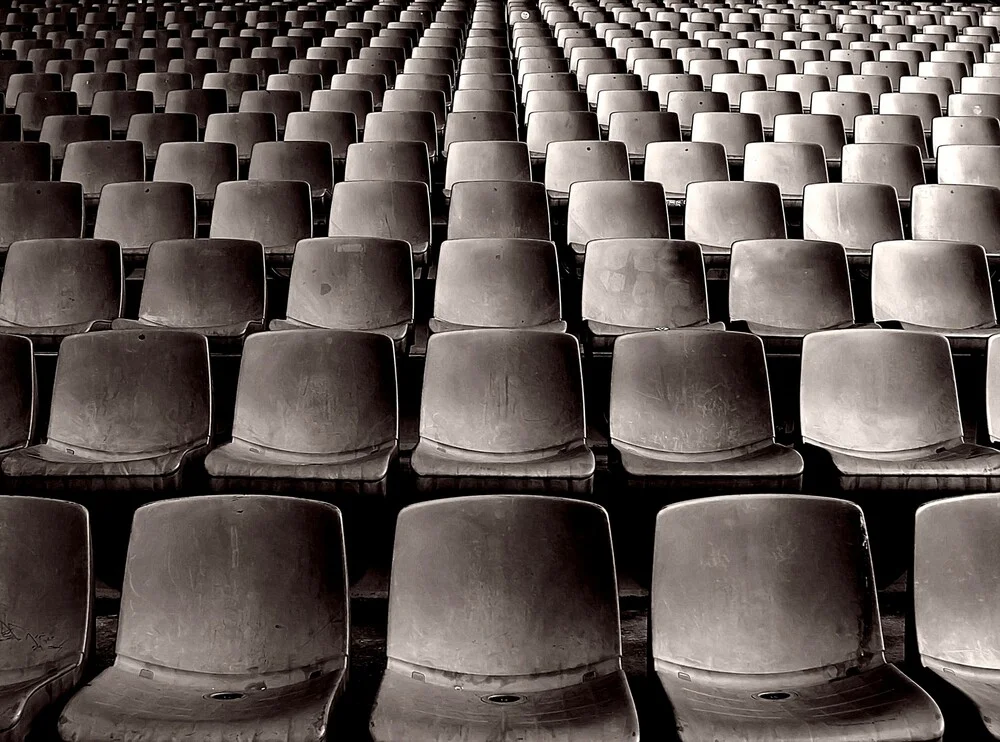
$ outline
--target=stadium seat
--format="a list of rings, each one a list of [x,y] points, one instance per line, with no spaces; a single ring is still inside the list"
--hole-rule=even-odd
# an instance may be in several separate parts
[[[214,492],[252,491],[279,494],[334,495],[342,492],[385,496],[389,474],[398,454],[395,357],[391,339],[373,333],[314,329],[298,329],[249,337],[244,347],[236,402],[232,441],[211,452],[204,463]]]
[[[26,141],[37,141],[46,118],[56,116],[76,116],[78,112],[75,93],[69,92],[45,91],[37,92],[23,92],[18,97],[14,113],[20,116],[22,129]]]
[[[935,118],[932,124],[932,151],[934,155],[941,146],[960,144],[973,145],[1000,145],[1000,120],[988,117],[976,116],[959,117],[955,116]]]
[[[998,703],[994,678],[998,669],[996,659],[996,538],[998,495],[988,494],[936,500],[920,507],[916,512],[913,591],[917,643],[922,664],[974,702],[986,728],[994,738],[1000,736],[996,711]]]
[[[377,112],[369,115],[366,122],[365,143],[386,142],[424,142],[431,162],[437,161],[438,153],[438,138],[433,114],[427,111],[402,111],[400,112]]]
[[[578,340],[566,333],[502,329],[479,329],[436,333],[428,339],[421,406],[419,440],[411,458],[417,493],[426,494],[465,490],[537,491],[575,493],[591,493],[596,459],[586,444],[581,367]]]
[[[260,142],[278,141],[277,118],[273,112],[238,112],[223,114],[213,114],[209,116],[204,135],[204,142],[228,142],[236,145],[241,168],[244,172],[248,168],[254,145]]]
[[[368,141],[368,130],[366,127],[366,141],[349,145],[345,164],[344,181],[409,181],[420,182],[431,188],[431,165],[426,144],[421,141]]]
[[[530,161],[527,147],[524,143],[516,141],[462,141],[452,143],[446,166],[443,193],[446,199],[450,198],[452,188],[456,183],[472,181],[531,181]]]
[[[533,161],[545,162],[548,147],[551,143],[568,141],[597,140],[599,136],[599,127],[596,114],[586,111],[536,111],[529,114],[527,118],[525,141]]]
[[[404,241],[410,244],[414,265],[421,266],[427,264],[431,238],[430,196],[427,185],[421,182],[387,180],[342,182],[335,185],[331,203],[329,223],[329,237],[374,237]]]
[[[314,109],[308,112],[290,113],[285,123],[284,142],[303,141],[316,141],[327,142],[331,147],[334,161],[341,163],[345,160],[348,147],[358,140],[358,130],[357,119],[353,113],[340,111],[318,111]]]
[[[269,267],[273,269],[285,269],[290,265],[296,244],[299,240],[311,238],[313,225],[312,200],[309,184],[304,181],[270,181],[253,180],[222,182],[217,187],[209,237],[253,241],[263,245]]]
[[[867,116],[860,116],[855,119],[855,127],[854,140],[855,144],[899,144],[915,146],[921,158],[927,158],[927,144],[921,121],[917,116],[896,114],[883,114]]]
[[[107,116],[54,115],[45,116],[39,134],[39,141],[50,144],[53,162],[57,167],[61,166],[67,145],[76,142],[111,140],[110,120]]]
[[[0,543],[0,562],[3,566],[3,582],[8,593],[4,609],[5,645],[2,664],[4,678],[0,691],[5,701],[4,713],[0,720],[0,732],[10,740],[26,739],[30,731],[38,731],[43,725],[34,723],[79,684],[93,648],[94,616],[94,583],[89,516],[86,509],[78,504],[56,500],[5,496],[0,502],[0,519],[7,535]],[[25,345],[30,358],[30,342],[10,336],[2,341],[4,366],[8,364],[9,348]]]
[[[886,660],[867,531],[858,505],[832,498],[761,494],[709,498],[670,505],[657,515],[651,593],[650,635],[652,667],[673,709],[681,740],[805,739],[835,742],[866,742],[872,739],[938,740],[945,728],[940,710],[928,695]]]
[[[690,137],[692,142],[716,142],[725,146],[728,162],[735,164],[742,164],[744,160],[744,148],[753,142],[764,142],[763,131],[760,118],[752,114],[723,112],[699,112],[692,117]]]
[[[467,181],[456,183],[452,186],[448,225],[448,236],[449,240],[470,239],[505,238],[540,240],[551,240],[551,234],[548,206],[545,197],[544,186],[536,182],[516,181]]]
[[[442,739],[581,739],[620,742],[638,739],[638,721],[621,663],[621,643],[617,604],[617,586],[607,513],[598,505],[560,498],[495,495],[440,500],[404,508],[397,521],[389,592],[388,661],[371,717],[370,730],[375,742],[429,742]],[[441,595],[463,595],[463,611],[453,611]],[[561,337],[552,333],[532,333],[540,337]],[[577,637],[570,643],[558,637]]]
[[[888,185],[849,183],[810,184],[804,188],[803,208],[803,232],[805,239],[835,242],[841,244],[849,254],[870,254],[872,245],[878,242],[903,238],[902,219],[895,189]]]
[[[783,239],[787,236],[780,189],[773,183],[709,181],[689,183],[686,192],[685,221],[685,239],[701,244],[704,254],[727,255],[733,243],[745,239]]]
[[[450,113],[447,119],[442,153],[447,157],[452,144],[462,142],[516,142],[518,138],[518,130],[517,115],[505,112],[485,111]]]
[[[567,325],[561,318],[559,268],[555,246],[549,241],[520,239],[462,239],[445,241],[441,246],[438,258],[433,310],[429,323],[430,332],[480,328],[504,328],[566,331]]]
[[[978,145],[948,145],[937,149],[937,176],[939,184],[992,186],[1000,189],[1000,146]]]
[[[5,253],[10,244],[16,241],[41,238],[83,238],[84,223],[82,186],[78,183],[37,181],[20,181],[0,184],[0,254]]]
[[[145,180],[146,163],[142,143],[133,141],[81,141],[71,143],[66,146],[59,180],[80,183],[83,187],[85,203],[88,207],[96,207],[103,186],[109,183],[137,181]]]
[[[310,185],[314,199],[328,199],[332,192],[334,180],[334,167],[331,146],[325,141],[282,141],[280,142],[257,142],[252,150],[248,173],[248,180],[280,181],[285,180],[305,181]]]
[[[739,492],[752,491],[797,490],[801,485],[803,459],[794,449],[775,443],[764,344],[754,335],[698,329],[635,333],[619,337],[614,345],[610,410],[611,443],[618,453],[630,487],[664,489],[720,488]]]
[[[912,331],[855,329],[808,334],[803,341],[800,401],[802,441],[826,452],[835,480],[843,490],[948,490],[971,491],[995,488],[1000,465],[1000,451],[964,442],[949,342],[943,335]]]
[[[258,91],[261,85],[258,75],[233,72],[217,72],[207,74],[203,81],[202,89],[221,89],[225,91],[227,96],[227,101],[230,111],[235,111],[239,108],[242,96],[245,91]]]
[[[847,145],[843,148],[841,178],[844,183],[863,183],[882,184],[892,186],[901,204],[908,204],[913,187],[925,184],[925,177],[921,153],[916,146],[908,144],[883,143],[879,144],[862,143]]]
[[[933,120],[941,115],[941,109],[937,97],[931,93],[914,93],[897,93],[881,94],[879,101],[879,107],[880,115],[910,115],[919,117],[925,134],[930,135]]]
[[[252,333],[264,329],[265,295],[264,255],[260,243],[241,240],[174,239],[154,242],[149,249],[137,319],[116,319],[112,329],[171,328],[192,330],[207,336],[211,352],[238,354],[245,339]]]
[[[52,166],[51,149],[48,143],[15,141],[13,142],[0,142],[0,183],[12,183],[24,181],[47,181],[52,179]]]
[[[300,94],[295,91],[249,90],[242,93],[237,111],[241,113],[256,113],[273,114],[278,138],[282,138],[288,116],[292,113],[303,111]]]
[[[193,332],[149,329],[89,333],[70,336],[62,342],[58,356],[46,442],[12,453],[3,461],[3,473],[10,489],[27,491],[122,492],[130,493],[179,491],[195,473],[208,449],[211,422],[211,389],[207,340]]]
[[[946,240],[971,243],[983,246],[988,254],[1000,253],[1000,229],[998,222],[1000,215],[1000,189],[988,186],[966,185],[945,185],[936,184],[915,186],[912,193],[912,237],[916,240]]]
[[[316,742],[334,733],[331,713],[344,688],[348,659],[348,594],[341,513],[329,504],[294,498],[225,495],[176,499],[145,506],[136,512],[129,543],[115,662],[72,699],[59,720],[60,736],[87,742],[155,733],[167,739],[182,736],[201,739],[261,735]],[[287,579],[288,564],[302,565],[295,579]],[[254,621],[238,620],[238,616],[254,616]],[[190,579],[177,580],[178,569]]]
[[[195,190],[190,183],[164,182],[146,183],[140,182],[109,183],[102,188],[94,229],[94,238],[112,240],[121,245],[125,259],[144,259],[152,243],[162,240],[189,239],[195,237],[196,219]]]
[[[774,183],[778,186],[783,200],[801,204],[804,187],[812,183],[826,183],[829,179],[824,152],[821,145],[801,142],[756,142],[746,144],[743,179],[746,181]]]
[[[105,115],[109,117],[111,122],[112,135],[116,138],[120,138],[125,135],[129,127],[132,114],[143,114],[154,115],[153,95],[148,91],[135,91],[115,90],[113,91],[100,91],[94,94],[93,101],[90,111],[92,115]]]
[[[568,200],[570,187],[574,182],[600,180],[630,180],[628,153],[622,142],[577,140],[579,141],[552,141],[547,145],[545,163],[545,188],[550,199],[560,202]]]
[[[125,139],[143,142],[148,171],[153,170],[160,145],[167,142],[197,142],[199,131],[197,118],[194,114],[152,113],[133,113],[129,119]]]
[[[797,93],[768,90],[766,91],[747,91],[742,94],[739,100],[739,113],[758,115],[766,138],[773,138],[774,124],[776,116],[788,114],[797,115],[802,115],[802,106],[800,98]]]
[[[36,352],[54,352],[62,340],[69,335],[110,328],[112,320],[119,316],[123,307],[124,291],[121,249],[115,242],[105,240],[63,239],[36,239],[15,242],[10,246],[0,286],[0,334],[25,336],[30,339]]]
[[[846,143],[846,136],[842,122],[839,117],[831,115],[809,114],[783,114],[775,117],[773,137],[775,142],[791,142],[814,143],[823,146],[828,165],[840,162],[842,150]]]
[[[986,254],[980,245],[956,242],[917,241],[878,242],[873,248],[872,263],[872,311],[875,322],[888,327],[941,333],[948,336],[954,351],[984,353],[987,339],[1000,331],[997,324]]]

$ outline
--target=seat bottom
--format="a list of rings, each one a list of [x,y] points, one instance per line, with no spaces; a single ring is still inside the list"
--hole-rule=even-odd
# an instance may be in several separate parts
[[[967,668],[967,672],[961,672],[953,665],[944,665],[932,658],[924,656],[922,660],[925,666],[929,668],[946,682],[968,696],[980,711],[981,718],[988,731],[995,737],[1000,739],[1000,672],[983,668]],[[943,671],[946,666],[948,671]]]
[[[80,681],[83,670],[82,663],[72,667],[59,669],[42,677],[24,681],[8,686],[0,686],[0,742],[5,742],[25,739],[35,720],[48,706],[58,700],[74,688]]]
[[[977,445],[964,443],[930,453],[920,458],[900,460],[888,460],[872,459],[831,452],[830,457],[840,479],[840,487],[849,490],[941,490],[970,492],[991,490],[1000,485],[1000,451]]]
[[[8,334],[21,335],[29,338],[32,342],[34,352],[56,352],[62,340],[71,335],[109,329],[112,323],[110,320],[96,320],[86,322],[64,325],[39,327],[19,325],[3,322],[0,326],[0,334]]]
[[[440,740],[461,740],[467,742],[633,742],[639,735],[638,719],[624,673],[620,670],[589,681],[559,689],[521,693],[514,688],[498,693],[493,693],[428,684],[388,670],[382,681],[371,717],[371,731],[374,742],[436,742]],[[487,700],[493,695],[500,696],[501,704]]]
[[[766,675],[760,676],[760,687],[732,688],[679,679],[676,672],[658,671],[658,676],[673,706],[679,734],[683,742],[824,742],[929,742],[940,739],[945,729],[942,714],[930,696],[892,665],[882,664],[872,669],[816,685],[777,688],[769,686]],[[760,694],[775,694],[769,700]]]

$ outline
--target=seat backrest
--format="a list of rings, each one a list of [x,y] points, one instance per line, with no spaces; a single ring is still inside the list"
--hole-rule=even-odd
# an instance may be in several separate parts
[[[251,180],[306,181],[314,191],[332,191],[334,178],[332,148],[327,142],[317,141],[282,141],[280,142],[258,142],[253,148],[247,178]]]
[[[53,170],[50,144],[42,142],[5,141],[0,143],[0,183],[8,183],[24,181],[47,181],[51,179]]]
[[[1000,253],[1000,189],[991,186],[969,185],[948,185],[935,184],[915,186],[912,191],[911,212],[913,240],[947,240],[973,243],[983,246],[989,254]]]
[[[427,184],[422,182],[388,181],[362,181],[342,182],[335,185],[332,198],[329,225],[329,236],[357,236],[404,240],[409,244],[414,255],[425,255],[430,242],[431,228],[430,199]]]
[[[222,495],[162,501],[140,508],[134,518],[129,546],[116,651],[118,656],[153,666],[154,674],[162,668],[183,672],[264,679],[269,688],[299,682],[306,671],[330,672],[345,666],[348,636],[347,578],[341,514],[333,505],[296,498]],[[295,580],[287,580],[287,565],[298,565]],[[175,580],[178,570],[193,579]],[[243,618],[238,622],[226,619],[237,614]],[[234,680],[242,689],[246,682]]]
[[[548,208],[543,186],[538,183],[523,181],[467,181],[454,184],[451,191],[448,233],[450,239],[483,238],[516,238],[546,240],[551,239]]]
[[[962,427],[949,342],[943,335],[910,331],[854,329],[808,334],[803,341],[800,395],[801,430],[804,442],[832,450],[873,458],[933,450],[945,444],[962,440]]]
[[[632,182],[627,180],[590,180],[575,182],[570,186],[567,219],[567,244],[584,246],[593,239],[614,238],[655,238],[670,239],[669,228],[663,189],[659,184],[641,181]]]
[[[131,115],[127,126],[126,139],[139,141],[143,143],[146,159],[155,159],[160,145],[166,142],[198,142],[199,125],[197,115],[185,113],[136,113]]]
[[[660,184],[668,198],[684,198],[688,184],[704,181],[729,181],[729,172],[724,145],[712,142],[677,142],[653,142],[646,146],[644,179],[648,182],[655,182]]]
[[[293,245],[299,240],[312,237],[312,200],[309,184],[304,181],[271,181],[252,180],[226,182],[218,184],[210,231],[211,238],[226,238],[257,241],[266,248]]]
[[[94,238],[115,240],[124,249],[143,249],[160,240],[193,238],[195,234],[195,193],[191,183],[160,182],[146,183],[140,182],[109,183],[102,188],[94,229]]]
[[[594,664],[617,659],[621,652],[616,581],[608,517],[602,507],[574,500],[524,495],[482,495],[423,503],[403,509],[397,521],[390,588],[387,651],[389,661],[466,676],[517,677],[556,674],[558,685],[565,685],[564,676],[571,670],[579,680]],[[461,610],[440,599],[440,595],[463,595]]]
[[[842,181],[846,183],[873,183],[893,186],[899,200],[909,201],[912,188],[925,182],[925,175],[920,151],[915,145],[890,143],[845,145],[842,156]]]
[[[725,333],[707,329],[693,329],[662,332],[644,332],[621,336],[615,341],[611,386],[610,421],[612,441],[658,453],[673,454],[706,454],[737,451],[773,441],[774,433],[763,343],[759,338],[745,333]]]
[[[849,252],[869,252],[876,242],[903,238],[902,219],[895,189],[891,185],[850,183],[809,184],[804,188],[803,209],[803,231],[805,239],[838,242]]]
[[[703,671],[756,676],[855,665],[866,655],[881,655],[883,643],[865,522],[860,507],[844,500],[794,495],[740,495],[693,500],[668,506],[657,515],[651,591],[650,638],[654,660]]]
[[[365,137],[366,141],[349,145],[346,159],[344,180],[349,181],[362,181],[379,180],[423,182],[430,188],[431,170],[427,146],[423,141],[368,141],[368,131],[366,127]]]
[[[630,180],[628,154],[624,144],[620,142],[589,140],[551,141],[546,148],[545,187],[550,196],[567,199],[571,184],[580,181],[605,180]]]
[[[158,455],[208,442],[211,425],[211,387],[207,341],[204,336],[192,332],[172,330],[117,330],[71,336],[62,342],[56,368],[48,433],[48,444],[96,455]]]
[[[168,142],[160,145],[152,181],[161,182],[186,182],[193,186],[197,199],[214,199],[217,186],[223,182],[236,180],[238,172],[238,161],[236,145],[228,142]]]
[[[846,141],[844,126],[840,118],[832,115],[810,114],[782,114],[774,118],[774,142],[798,142],[815,143],[823,146],[825,155],[828,161],[840,160],[842,151]]]
[[[40,238],[82,238],[84,225],[83,212],[83,189],[79,183],[38,181],[22,181],[0,184],[0,246],[21,240]]]
[[[745,150],[744,181],[750,181],[774,183],[778,186],[783,197],[801,198],[805,186],[811,183],[828,183],[828,173],[824,152],[821,145],[801,142],[757,142],[747,144]]]
[[[530,455],[583,443],[585,432],[581,367],[578,341],[569,334],[505,329],[478,329],[433,334],[428,340],[420,419],[420,437],[439,445],[487,455]]]
[[[1000,146],[978,145],[950,145],[941,147],[937,151],[937,166],[938,184],[982,185],[995,187],[1000,187]]]
[[[104,185],[116,182],[143,181],[145,177],[146,165],[142,144],[134,141],[82,141],[70,143],[66,147],[60,179],[64,181],[79,182],[83,187],[85,196],[99,195]]]
[[[244,112],[239,113],[213,114],[208,117],[204,138],[205,142],[229,142],[236,145],[240,160],[249,160],[254,144],[265,141],[277,141],[277,120],[274,113],[266,112]]]
[[[686,189],[685,234],[687,239],[708,246],[729,249],[734,242],[743,239],[782,239],[787,236],[781,194],[778,186],[772,183],[711,181],[690,183]]]

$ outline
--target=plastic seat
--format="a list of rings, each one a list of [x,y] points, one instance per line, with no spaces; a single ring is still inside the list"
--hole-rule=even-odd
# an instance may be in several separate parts
[[[105,184],[118,182],[141,181],[145,179],[146,164],[142,144],[134,141],[80,141],[66,145],[60,180],[78,182],[83,186],[84,197],[86,202],[95,204]]]
[[[238,109],[239,113],[268,113],[274,116],[277,133],[279,137],[283,134],[288,116],[293,113],[302,111],[300,95],[295,91],[249,90],[242,93]]]
[[[447,117],[443,147],[443,156],[448,157],[451,144],[459,142],[516,142],[518,138],[517,115],[508,112],[496,111],[451,112]]]
[[[334,179],[332,149],[327,142],[308,141],[300,142],[283,141],[281,142],[260,142],[254,145],[252,152],[248,173],[248,180],[283,181],[304,181],[310,184],[313,198],[328,198],[332,192]]]
[[[686,192],[685,221],[685,238],[701,245],[704,253],[711,255],[728,255],[732,244],[742,239],[783,239],[787,236],[780,189],[773,183],[712,181],[689,183]]]
[[[129,545],[115,663],[72,699],[59,721],[60,735],[81,740],[125,738],[156,728],[155,739],[164,740],[187,734],[202,737],[254,734],[277,735],[304,742],[323,739],[332,726],[329,716],[343,690],[347,669],[348,638],[347,571],[341,513],[329,504],[295,498],[229,495],[176,499],[145,506],[135,514]],[[294,581],[279,577],[287,564],[309,565]],[[259,618],[251,628],[232,621],[243,610]],[[177,568],[191,579],[173,580]],[[172,616],[172,623],[163,625],[162,616]]]
[[[527,146],[523,142],[511,141],[466,141],[453,143],[446,167],[443,193],[446,198],[450,198],[452,188],[456,183],[470,181],[531,181],[530,163]]]
[[[149,91],[136,91],[100,91],[95,93],[90,111],[92,115],[107,115],[110,119],[113,136],[120,137],[128,130],[132,114],[143,114],[152,115],[154,111],[153,97]]]
[[[927,158],[927,146],[926,139],[920,119],[916,116],[895,114],[880,114],[869,116],[860,116],[855,119],[854,143],[859,144],[893,144],[908,145],[916,147],[921,158]]]
[[[189,90],[193,87],[191,75],[184,73],[149,72],[139,74],[135,89],[139,91],[147,90],[153,93],[154,105],[155,109],[162,109],[165,104],[168,93],[175,90]],[[206,83],[212,74],[220,73],[210,73],[206,78]],[[212,84],[206,87],[217,87]]]
[[[226,91],[228,106],[231,111],[238,109],[244,91],[258,91],[261,83],[257,75],[232,72],[217,72],[206,74],[202,85],[203,89],[221,89]]]
[[[355,73],[353,74],[338,74],[333,77],[330,86],[330,91],[347,91],[366,92],[372,97],[373,110],[382,110],[386,88],[385,76]],[[310,110],[315,110],[315,99],[311,104]]]
[[[889,185],[893,187],[900,202],[909,203],[911,188],[925,183],[924,169],[920,152],[916,146],[904,144],[850,144],[843,149],[841,178],[844,183],[872,183]]]
[[[296,241],[312,237],[312,201],[309,183],[302,181],[274,180],[252,180],[220,183],[217,187],[209,237],[255,241],[263,245],[269,266],[277,269],[286,267],[291,261]]]
[[[755,114],[702,112],[693,115],[690,135],[692,142],[710,141],[720,143],[726,148],[727,158],[730,162],[739,163],[743,162],[743,150],[749,144],[755,142],[763,142],[763,131],[760,119]]]
[[[468,180],[452,184],[447,236],[452,240],[467,239],[508,238],[539,240],[551,240],[549,213],[541,184],[530,182],[526,178],[518,180]]]
[[[428,340],[420,418],[420,437],[411,459],[418,493],[430,493],[454,490],[556,491],[585,494],[592,491],[595,459],[585,440],[582,380],[578,340],[568,334],[527,330],[478,329],[433,334]],[[530,422],[523,414],[531,409]]]
[[[345,164],[344,179],[348,181],[376,180],[409,181],[422,182],[430,189],[431,181],[431,167],[426,143],[418,141],[367,141],[349,145]],[[368,132],[366,128],[366,141]]]
[[[147,164],[155,162],[160,145],[167,142],[196,142],[198,138],[198,120],[194,114],[154,113],[135,113],[130,117],[125,139],[140,141],[143,145]]]
[[[669,93],[666,99],[666,110],[677,115],[683,133],[690,134],[694,116],[699,113],[724,113],[729,112],[728,98],[723,93],[703,92],[674,91]]]
[[[644,162],[647,145],[654,142],[677,141],[681,139],[679,122],[675,114],[664,111],[618,111],[610,115],[607,137],[611,141],[619,141],[625,144],[631,164],[640,164]]]
[[[65,92],[43,91],[45,92],[24,92],[19,95],[14,111],[21,119],[21,125],[26,139],[37,139],[44,124],[46,118],[56,116],[76,116],[78,112],[75,93]]]
[[[600,353],[609,352],[619,336],[644,330],[698,327],[725,329],[721,323],[709,323],[705,269],[701,251],[697,244],[677,239],[596,239],[588,243],[582,283],[582,316],[586,330],[584,338],[590,350]]]
[[[804,188],[803,210],[803,232],[805,239],[836,242],[842,245],[849,254],[868,254],[876,242],[903,239],[902,219],[895,189],[890,185],[849,183],[810,184]]]
[[[96,492],[159,492],[180,490],[209,448],[211,388],[207,342],[204,337],[190,332],[162,330],[100,332],[74,335],[62,341],[57,364],[46,442],[11,454],[3,461],[3,472],[12,489]]]
[[[661,185],[669,204],[684,202],[686,189],[689,184],[702,181],[724,181],[729,179],[729,171],[726,159],[725,148],[721,144],[709,142],[655,142],[647,145],[646,150],[644,179],[648,182],[655,182]]]
[[[827,91],[819,91],[812,94],[810,104],[810,114],[834,115],[839,117],[843,124],[845,132],[848,137],[853,136],[854,121],[857,116],[873,114],[872,98],[866,93]]]
[[[976,116],[966,117],[955,117],[949,116],[934,119],[932,126],[932,145],[935,155],[939,147],[956,144],[981,145],[1000,146],[1000,120],[992,118]]]
[[[10,183],[24,181],[46,181],[51,179],[52,171],[51,148],[47,143],[14,141],[16,142],[0,142],[0,183]]]
[[[937,150],[937,171],[938,183],[945,184],[978,185],[1000,188],[1000,146],[978,145],[946,145]]]
[[[921,506],[916,513],[914,564],[914,597],[916,633],[921,663],[974,702],[987,729],[994,738],[1000,734],[996,721],[997,702],[994,679],[998,670],[996,660],[994,569],[996,562],[995,534],[998,496],[990,494],[960,497],[932,502]]]
[[[37,181],[22,181],[0,184],[0,254],[12,243],[22,240],[41,238],[83,238],[84,223],[82,186],[78,183]]]
[[[397,88],[386,91],[382,106],[382,111],[429,111],[434,114],[436,125],[439,132],[443,133],[447,114],[447,108],[444,93],[438,90],[424,89],[404,89]]]
[[[813,93],[828,92],[832,88],[826,76],[811,74],[796,74],[782,73],[775,78],[774,90],[778,92],[792,92],[799,95],[803,111],[808,114],[811,109],[811,101]]]
[[[883,739],[937,740],[943,733],[944,720],[934,700],[885,659],[868,535],[860,507],[834,498],[762,494],[707,498],[670,505],[657,515],[651,591],[650,635],[652,666],[673,708],[681,740],[807,739],[843,742]]]
[[[4,682],[0,690],[6,704],[0,725],[8,739],[24,739],[34,723],[52,703],[60,701],[80,682],[93,645],[93,601],[94,581],[88,512],[81,505],[64,501],[7,496],[0,501],[0,519],[9,535],[2,542],[3,581],[10,593],[5,610],[8,641],[3,656]],[[30,344],[22,338],[10,337],[1,340],[4,376],[16,382],[18,371],[33,373]],[[15,422],[8,416],[19,411],[15,408],[3,411],[6,424]],[[24,403],[15,393],[8,392],[11,402]]]
[[[562,200],[568,198],[570,187],[574,182],[593,180],[630,180],[630,174],[627,150],[622,142],[577,140],[575,141],[554,141],[549,143],[546,149],[545,188],[550,198]]]
[[[473,740],[518,738],[530,742],[547,738],[598,739],[616,742],[638,738],[638,722],[621,664],[621,644],[617,607],[617,587],[607,513],[597,505],[559,498],[498,495],[452,499],[416,505],[402,510],[397,523],[389,597],[388,662],[369,725],[375,742],[403,739],[420,742],[449,737]],[[468,610],[458,614],[431,597],[445,593],[466,595]],[[552,708],[573,708],[573,714],[551,714]],[[579,636],[579,642],[555,641],[558,636]],[[541,338],[561,337],[552,333],[532,333]],[[436,565],[433,570],[422,567],[428,559]],[[464,678],[457,691],[452,677]],[[535,619],[525,622],[526,609]]]
[[[941,110],[939,102],[936,96],[930,93],[919,93],[915,92],[901,93],[883,93],[879,100],[879,110],[881,115],[913,115],[919,118],[925,134],[930,134],[933,120],[941,115]]]
[[[164,182],[146,183],[140,182],[109,183],[102,188],[94,229],[94,238],[113,240],[122,247],[123,255],[128,259],[141,259],[145,257],[151,244],[160,240],[189,239],[195,237],[195,191],[190,183]]]
[[[802,114],[801,100],[797,93],[772,91],[746,91],[740,96],[739,107],[739,112],[745,114],[752,114],[759,117],[765,135],[772,135],[776,116],[786,114]]]
[[[769,182],[778,185],[783,199],[801,202],[804,187],[811,183],[823,183],[828,182],[827,166],[822,147],[818,144],[800,143],[747,143],[745,150],[744,181]]]
[[[989,186],[967,185],[938,185],[919,185],[912,190],[912,235],[914,240],[945,240],[972,243],[983,246],[988,254],[1000,253],[1000,190]]]
[[[844,92],[868,94],[873,112],[877,112],[881,93],[892,93],[892,86],[888,77],[876,74],[854,74],[840,76],[837,81],[837,92]]]
[[[348,147],[358,140],[357,120],[354,114],[349,112],[312,110],[308,112],[290,113],[285,123],[284,142],[307,141],[325,142],[330,145],[334,162],[342,162],[346,157]]]
[[[427,111],[408,111],[404,112],[378,112],[369,114],[366,122],[365,143],[378,142],[424,142],[427,154],[432,162],[438,158],[438,138],[433,114]]]
[[[800,352],[802,337],[811,332],[855,326],[850,279],[845,250],[837,243],[805,240],[747,240],[734,243],[731,256],[729,278],[729,313],[735,329],[745,329],[761,337],[769,352]]]
[[[947,97],[955,92],[951,78],[945,77],[905,76],[899,80],[899,93],[921,93],[934,95],[938,99],[939,108],[942,113],[947,109]]]
[[[100,92],[109,91],[124,91],[126,87],[125,77],[120,73],[100,73],[91,72],[87,73],[78,73],[73,76],[70,84],[66,86],[76,94],[79,109],[90,109],[93,104],[95,95]]]
[[[411,249],[414,265],[422,266],[427,262],[431,236],[430,196],[426,183],[409,181],[387,181],[344,181],[335,185],[332,198],[329,222],[329,236],[334,237],[375,237],[408,242]]]
[[[248,165],[254,145],[260,142],[277,141],[277,119],[273,112],[238,112],[240,113],[214,114],[209,116],[204,136],[205,142],[228,142],[236,145],[240,162]]]
[[[600,133],[598,121],[596,114],[584,111],[537,111],[528,116],[525,142],[527,143],[529,154],[534,161],[545,162],[549,143],[565,141],[597,141]]]
[[[62,340],[69,335],[110,328],[112,320],[119,316],[123,307],[124,289],[121,251],[117,243],[107,240],[59,239],[36,239],[14,242],[9,249],[0,288],[0,335],[19,335],[29,338],[36,352],[53,352]]]
[[[760,339],[750,334],[717,332],[706,328],[638,333],[620,336],[614,344],[610,412],[611,441],[620,456],[630,486],[664,488],[722,487],[739,491],[799,487],[804,465],[801,456],[794,449],[775,443],[764,348]]]
[[[445,241],[440,248],[433,312],[428,324],[431,332],[478,328],[507,328],[545,330],[565,332],[568,325],[561,319],[559,269],[557,255],[552,243],[547,241],[518,239],[464,239]]]
[[[186,113],[196,115],[199,128],[203,132],[206,126],[210,115],[227,113],[228,109],[225,92],[217,89],[199,89],[190,90],[173,90],[167,94],[164,109],[164,113]]]
[[[1000,452],[964,441],[949,342],[943,335],[911,331],[855,329],[809,334],[803,342],[800,402],[802,438],[805,443],[825,451],[841,489],[888,490],[972,490],[995,487],[1000,465]]]

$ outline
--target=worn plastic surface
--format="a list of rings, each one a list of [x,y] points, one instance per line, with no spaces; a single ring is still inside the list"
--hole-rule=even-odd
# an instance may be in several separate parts
[[[329,220],[329,236],[374,237],[404,241],[409,243],[415,264],[422,265],[427,262],[431,236],[430,194],[426,183],[410,181],[357,181],[337,183],[334,189]]]
[[[102,190],[94,230],[95,238],[117,241],[126,257],[140,257],[146,255],[151,244],[160,240],[189,239],[195,237],[196,219],[195,191],[191,184],[166,182],[130,182],[106,184]]]
[[[83,214],[83,188],[79,183],[38,181],[21,181],[0,184],[0,250],[19,240],[46,238],[83,238],[84,219]]]
[[[913,240],[944,240],[969,242],[983,246],[988,254],[1000,254],[1000,189],[988,186],[968,185],[922,185],[914,188],[912,194],[912,224]]]
[[[803,232],[805,239],[839,242],[849,254],[868,253],[876,242],[903,239],[902,221],[896,192],[892,186],[879,184],[844,183],[810,184],[804,188],[803,208]]]
[[[257,241],[262,244],[269,262],[283,265],[291,261],[295,245],[298,240],[312,237],[313,220],[311,190],[308,182],[287,180],[277,181],[252,180],[243,182],[226,182],[218,184],[209,237]]]
[[[539,240],[549,240],[551,236],[548,205],[545,196],[545,189],[540,183],[524,181],[466,181],[452,185],[448,227],[448,239],[513,238]]]
[[[690,183],[686,189],[685,238],[701,245],[704,252],[711,254],[728,254],[734,242],[745,239],[784,239],[786,235],[785,217],[779,187],[773,183],[708,181]]]
[[[610,180],[577,182],[570,185],[567,216],[567,243],[572,252],[578,271],[582,270],[586,254],[586,246],[592,240],[611,238],[637,238],[670,239],[666,205],[662,187],[657,183]]]

